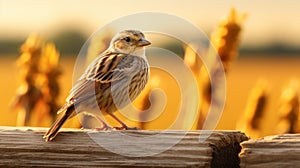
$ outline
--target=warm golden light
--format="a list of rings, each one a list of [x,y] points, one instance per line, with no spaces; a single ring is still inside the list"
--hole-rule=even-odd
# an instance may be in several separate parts
[[[247,103],[243,116],[239,121],[237,124],[236,128],[237,130],[241,130],[251,137],[252,138],[257,138],[262,136],[262,123],[265,111],[266,111],[266,105],[269,99],[269,89],[268,91],[269,86],[268,82],[266,80],[260,79],[252,89],[248,98]]]
[[[53,121],[55,118],[56,112],[58,109],[57,99],[59,92],[59,86],[57,78],[61,73],[57,66],[58,66],[59,55],[53,43],[46,43],[41,39],[39,35],[33,34],[28,37],[26,41],[21,47],[21,51],[22,53],[17,62],[19,68],[20,80],[20,85],[12,104],[13,107],[18,109],[17,125],[22,126],[26,126],[33,125],[37,126],[48,125],[49,121],[47,117],[51,116]]]

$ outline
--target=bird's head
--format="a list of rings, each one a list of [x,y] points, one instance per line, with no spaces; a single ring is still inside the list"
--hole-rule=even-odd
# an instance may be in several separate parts
[[[135,30],[126,30],[124,31],[123,31],[114,36],[114,37],[112,40],[110,45],[112,50],[123,53],[136,55],[139,56],[143,56],[140,54],[144,54],[144,47],[151,44],[152,43],[146,40],[144,35],[142,32]]]

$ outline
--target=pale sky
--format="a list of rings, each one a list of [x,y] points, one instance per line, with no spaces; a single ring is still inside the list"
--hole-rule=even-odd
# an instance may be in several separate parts
[[[213,0],[209,1],[199,0],[104,0],[91,0],[87,1],[77,0],[5,0],[0,0],[0,37],[12,38],[22,36],[26,37],[29,33],[34,32],[50,34],[61,29],[71,26],[75,29],[84,31],[88,36],[104,25],[120,17],[140,12],[152,11],[153,12],[162,12],[176,15],[189,21],[205,31],[212,30],[223,19],[227,16],[231,7],[235,7],[239,13],[247,13],[248,17],[244,24],[244,31],[242,37],[242,42],[259,45],[266,42],[279,41],[295,45],[300,47],[300,1],[294,0],[263,0],[265,1],[255,0],[248,1],[242,0]]]

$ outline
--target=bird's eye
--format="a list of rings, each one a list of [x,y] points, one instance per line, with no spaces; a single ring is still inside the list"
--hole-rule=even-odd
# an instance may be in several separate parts
[[[126,37],[123,39],[127,42],[130,42],[132,40],[128,37]]]

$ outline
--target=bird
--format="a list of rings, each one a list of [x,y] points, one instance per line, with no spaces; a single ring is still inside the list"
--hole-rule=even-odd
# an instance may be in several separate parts
[[[75,116],[79,113],[84,112],[96,118],[102,125],[101,130],[105,130],[110,127],[99,117],[99,113],[103,112],[109,115],[119,123],[121,124],[121,127],[113,127],[116,129],[131,129],[112,113],[125,107],[139,95],[146,85],[150,75],[150,68],[145,53],[145,46],[151,45],[151,42],[147,40],[142,32],[138,30],[123,30],[115,35],[112,39],[108,48],[91,62],[84,72],[71,89],[69,95],[66,99],[66,103],[58,110],[58,114],[63,113],[53,124],[43,137],[46,141],[50,141],[55,138],[63,124],[69,119]]]

